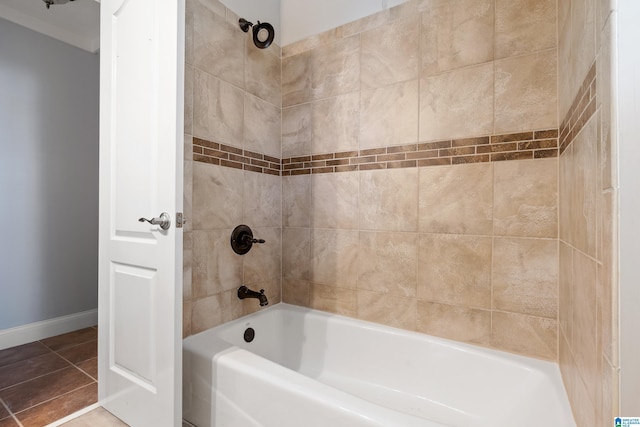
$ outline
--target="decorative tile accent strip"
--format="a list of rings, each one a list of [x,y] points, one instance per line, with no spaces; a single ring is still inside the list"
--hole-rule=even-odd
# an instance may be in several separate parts
[[[596,89],[597,85],[596,74],[596,64],[594,63],[590,69],[571,106],[560,127],[560,155],[564,152],[596,111]]]
[[[529,132],[430,142],[370,149],[286,158],[282,160],[283,167],[282,176],[364,170],[418,167],[485,162],[558,157],[558,129],[550,129]]]
[[[281,159],[242,149],[197,138],[193,139],[193,160],[206,163],[263,173],[283,176],[365,170],[419,167],[512,160],[549,158],[558,156],[558,129],[545,130],[429,142],[369,149],[294,157]]]
[[[260,173],[264,173],[279,176],[281,167],[281,159],[263,154],[241,149],[223,144],[212,142],[198,138],[193,138],[193,160],[196,161]]]

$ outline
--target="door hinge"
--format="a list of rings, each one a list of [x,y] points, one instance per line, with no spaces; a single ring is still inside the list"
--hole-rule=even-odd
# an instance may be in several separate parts
[[[185,219],[182,212],[178,212],[177,214],[176,212],[176,227],[178,228],[182,228],[184,224],[188,223],[186,217]]]

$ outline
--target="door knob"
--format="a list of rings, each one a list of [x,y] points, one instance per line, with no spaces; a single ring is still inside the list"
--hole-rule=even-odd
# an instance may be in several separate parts
[[[159,225],[161,229],[166,230],[170,228],[171,224],[171,220],[169,215],[165,212],[161,213],[161,214],[159,218],[152,218],[151,220],[144,218],[139,218],[138,222],[147,222],[153,225]]]

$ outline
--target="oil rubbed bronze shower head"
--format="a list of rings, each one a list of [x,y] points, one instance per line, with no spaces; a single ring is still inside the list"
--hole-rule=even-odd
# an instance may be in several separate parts
[[[253,39],[255,46],[261,49],[264,49],[270,46],[274,39],[275,31],[272,25],[268,23],[264,22],[257,21],[256,25],[248,21],[243,18],[239,18],[239,25],[243,32],[249,32],[249,28],[253,27]]]

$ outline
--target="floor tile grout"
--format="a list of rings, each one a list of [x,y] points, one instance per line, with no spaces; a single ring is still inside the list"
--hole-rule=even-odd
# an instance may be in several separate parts
[[[43,405],[56,399],[65,396],[82,389],[86,387],[92,386],[93,384],[97,384],[97,381],[92,381],[94,382],[89,383],[67,392],[59,395],[57,395],[47,400],[40,402],[39,403],[28,408],[26,408],[16,413],[12,413],[12,415],[16,416],[16,417],[25,412],[38,406]]]
[[[43,377],[69,368],[73,366],[73,364],[71,364],[71,365],[63,367],[59,369],[56,369],[41,375],[29,379],[18,383],[13,384],[4,388],[0,389],[0,393],[16,386],[22,385],[31,381],[42,378]],[[65,362],[70,363],[66,359]]]
[[[98,380],[77,365],[95,359],[97,360],[98,355],[79,361],[75,364],[67,358],[63,356],[58,352],[74,348],[98,340],[96,339],[90,339],[85,341],[74,344],[70,346],[54,350],[40,340],[34,341],[23,345],[39,343],[47,352],[22,359],[16,361],[1,367],[2,368],[18,363],[23,363],[26,361],[51,354],[63,360],[67,365],[59,369],[55,369],[46,373],[6,387],[0,390],[2,392],[16,386],[23,385],[46,376],[72,367],[91,380],[90,382],[65,393],[59,394],[26,408],[24,408],[17,412],[12,411],[2,398],[0,404],[5,408],[9,415],[4,419],[11,418],[17,423],[19,427],[24,427],[18,417],[19,414],[50,402],[58,398],[68,395],[84,388],[99,384]],[[91,327],[97,331],[97,327]]]

